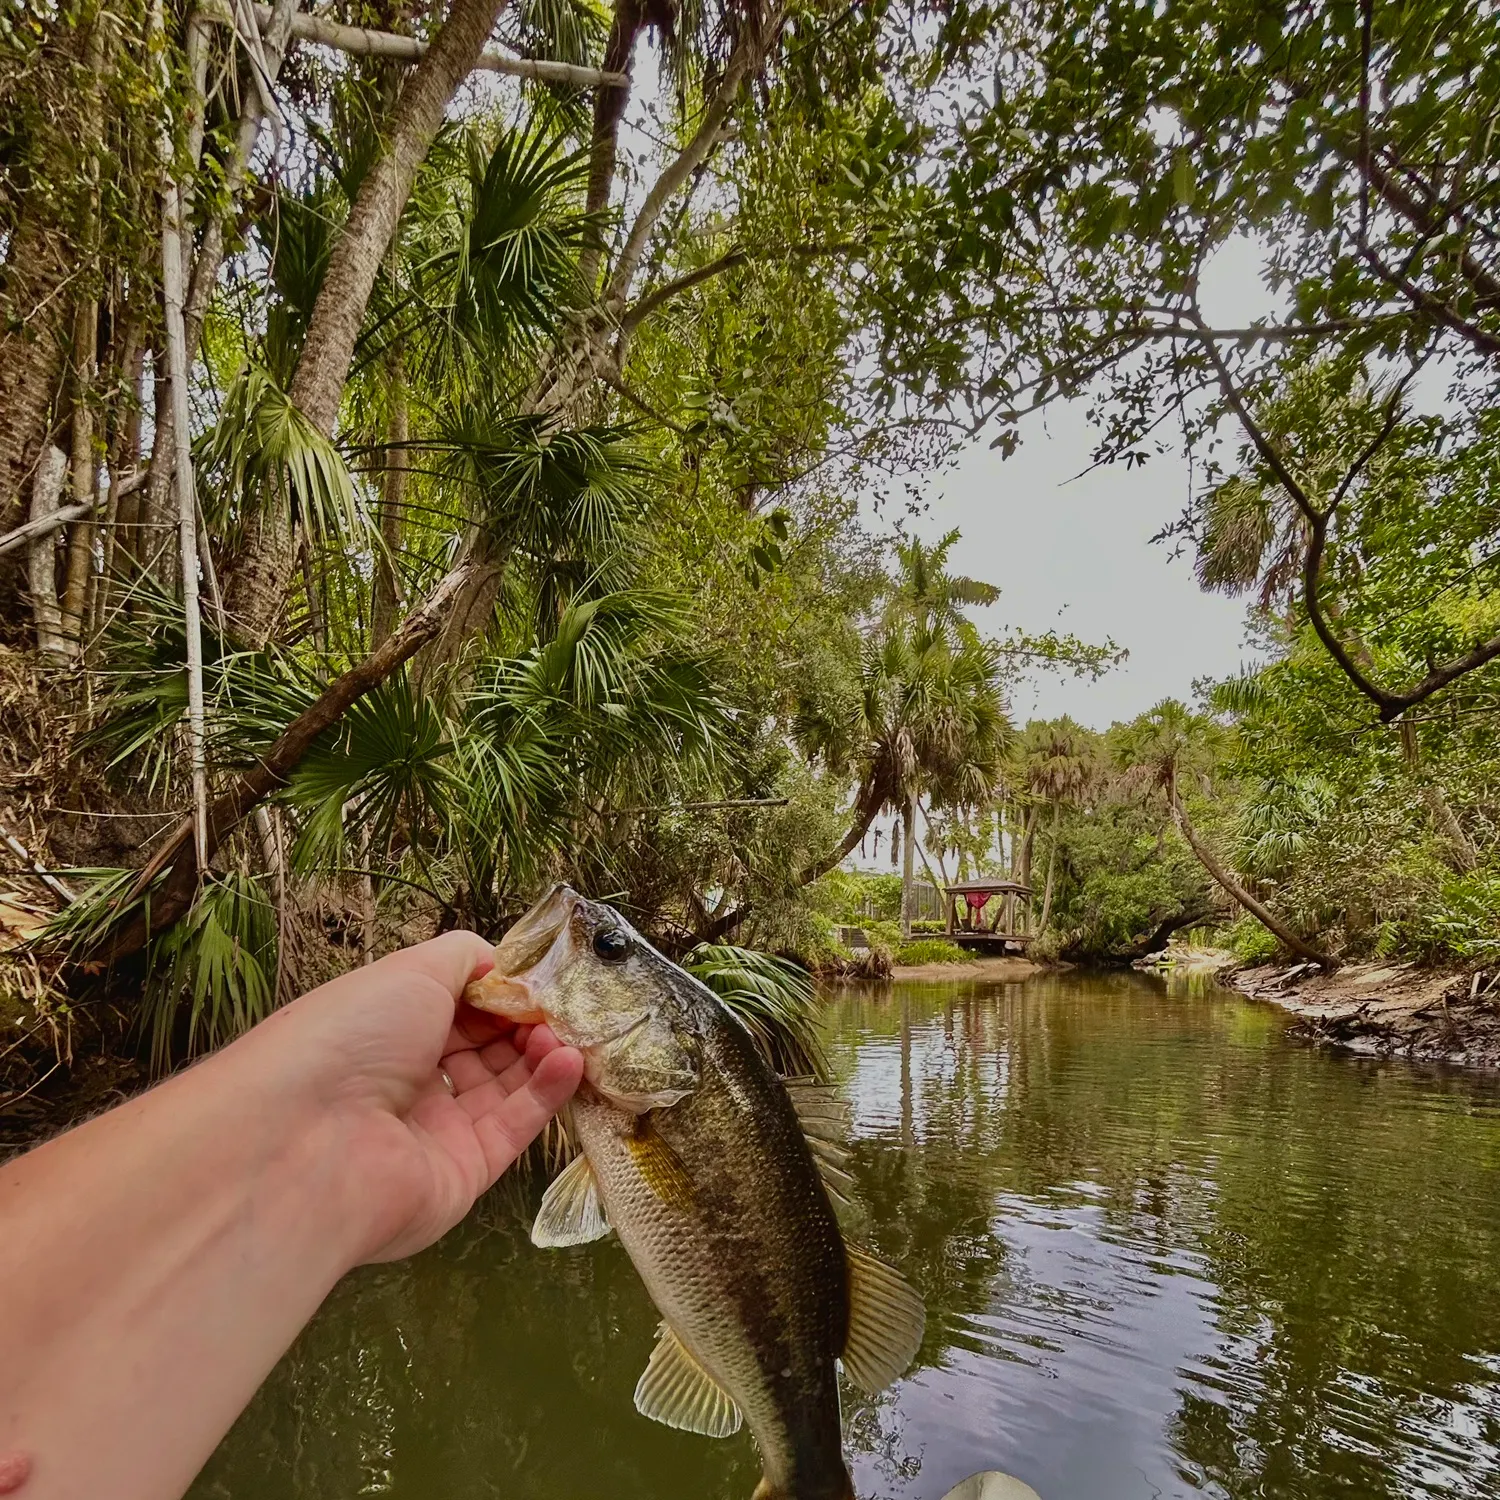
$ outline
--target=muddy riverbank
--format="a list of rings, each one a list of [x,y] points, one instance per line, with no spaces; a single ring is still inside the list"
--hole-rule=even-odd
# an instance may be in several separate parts
[[[1297,1018],[1295,1033],[1320,1043],[1365,1053],[1485,1067],[1500,1067],[1500,970],[1468,972],[1428,968],[1409,963],[1349,965],[1328,975],[1307,964],[1265,966],[1221,972],[1219,980],[1248,998],[1276,1005]]]

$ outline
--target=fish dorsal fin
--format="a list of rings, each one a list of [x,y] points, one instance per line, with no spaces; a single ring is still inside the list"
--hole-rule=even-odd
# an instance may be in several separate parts
[[[658,1330],[658,1341],[635,1390],[634,1403],[640,1414],[671,1427],[713,1437],[727,1437],[739,1431],[743,1418],[737,1405],[712,1376],[708,1374],[664,1321]]]
[[[598,1191],[597,1179],[587,1159],[580,1153],[552,1182],[545,1193],[531,1232],[532,1244],[544,1248],[562,1247],[586,1243],[603,1237],[610,1232]]]
[[[919,1295],[895,1270],[864,1252],[846,1246],[850,1278],[850,1306],[849,1331],[843,1357],[844,1368],[852,1381],[870,1396],[877,1395],[901,1375],[913,1361],[921,1342],[925,1325],[925,1308]]]
[[[845,1168],[850,1157],[845,1141],[848,1124],[848,1107],[834,1087],[811,1077],[792,1077],[783,1081],[825,1186],[838,1201],[847,1205],[855,1182]]]
[[[782,1080],[804,1132],[810,1140],[818,1140],[841,1147],[846,1137],[849,1121],[849,1108],[834,1086],[811,1077],[797,1076]]]

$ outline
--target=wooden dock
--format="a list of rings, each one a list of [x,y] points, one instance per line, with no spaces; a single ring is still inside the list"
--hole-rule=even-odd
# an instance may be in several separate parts
[[[975,932],[956,931],[949,936],[949,940],[967,950],[987,956],[1004,956],[1008,954],[1024,954],[1033,937],[1030,933],[1016,933],[979,931]]]

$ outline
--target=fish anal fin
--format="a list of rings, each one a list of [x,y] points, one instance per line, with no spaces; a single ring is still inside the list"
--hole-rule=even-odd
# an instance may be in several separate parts
[[[727,1437],[739,1431],[743,1418],[737,1405],[712,1376],[708,1374],[665,1322],[660,1327],[656,1346],[635,1390],[634,1403],[640,1413],[667,1426],[712,1437]]]
[[[587,1159],[580,1153],[552,1182],[545,1193],[531,1232],[533,1245],[544,1248],[578,1245],[604,1237],[610,1230],[599,1194],[597,1180]]]
[[[906,1371],[918,1351],[925,1327],[925,1308],[919,1295],[899,1273],[869,1254],[846,1246],[850,1280],[850,1312],[848,1337],[842,1358],[848,1377],[868,1395],[877,1395]]]

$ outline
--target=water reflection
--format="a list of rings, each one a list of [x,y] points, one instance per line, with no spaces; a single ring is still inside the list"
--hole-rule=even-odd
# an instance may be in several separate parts
[[[854,1109],[854,1168],[867,1209],[861,1235],[920,1282],[931,1315],[918,1369],[877,1402],[851,1399],[845,1413],[859,1494],[867,1500],[934,1500],[967,1472],[997,1466],[1024,1476],[1048,1500],[1143,1500],[1205,1494],[1234,1500],[1500,1496],[1500,1325],[1497,1089],[1483,1079],[1319,1054],[1287,1042],[1275,1012],[1139,977],[1063,975],[1007,986],[914,986],[834,997],[829,1012],[832,1057]],[[350,1278],[277,1371],[198,1482],[197,1497],[504,1496],[522,1500],[748,1498],[759,1472],[747,1438],[717,1443],[666,1430],[635,1415],[630,1395],[650,1350],[656,1314],[614,1242],[544,1255],[527,1244],[514,1205],[500,1200],[423,1258]]]

